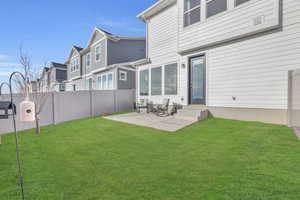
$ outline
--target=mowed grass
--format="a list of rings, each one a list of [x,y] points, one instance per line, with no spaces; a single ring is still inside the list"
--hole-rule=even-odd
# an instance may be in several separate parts
[[[171,133],[115,122],[99,117],[70,122],[54,126],[44,127],[40,136],[35,135],[34,130],[20,132],[21,149],[24,171],[25,191],[26,199],[35,200],[158,200],[300,200],[300,143],[290,129],[284,126],[280,126],[258,123],[234,121],[221,119],[211,119],[194,125],[175,133]],[[14,138],[12,134],[3,137],[4,144],[0,145],[0,200],[19,199],[19,189],[17,185]]]

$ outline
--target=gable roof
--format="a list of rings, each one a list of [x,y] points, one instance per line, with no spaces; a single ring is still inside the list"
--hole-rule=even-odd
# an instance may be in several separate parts
[[[177,0],[160,0],[153,5],[138,15],[137,18],[141,19],[141,20],[145,21],[149,18],[156,14],[162,10],[177,2]]]
[[[67,67],[67,65],[59,63],[53,62],[51,62],[51,67],[58,68],[62,68],[66,69]]]
[[[102,34],[103,36],[113,41],[118,41],[122,39],[135,40],[143,40],[147,39],[145,37],[137,36],[125,36],[115,35],[102,29],[98,27],[95,27],[94,30],[91,35],[90,39],[88,43],[87,48],[92,44],[95,34],[98,33]]]
[[[70,61],[72,54],[72,52],[75,50],[79,55],[80,53],[83,49],[83,48],[73,45],[71,49],[70,53],[66,62],[64,63],[66,64]]]

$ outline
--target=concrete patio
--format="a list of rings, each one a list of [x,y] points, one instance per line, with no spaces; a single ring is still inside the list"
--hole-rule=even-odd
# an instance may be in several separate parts
[[[126,114],[116,115],[104,117],[107,119],[126,123],[131,124],[148,127],[161,130],[172,132],[174,132],[192,124],[196,122],[195,120],[187,119],[179,119],[174,116],[163,117],[159,117],[153,114],[139,113],[130,113]]]

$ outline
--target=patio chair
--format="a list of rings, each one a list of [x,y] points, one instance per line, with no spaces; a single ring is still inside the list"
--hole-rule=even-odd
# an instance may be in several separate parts
[[[164,99],[162,104],[157,106],[156,109],[156,115],[162,117],[170,116],[169,115],[169,107],[170,99],[166,98],[167,99]]]
[[[147,114],[148,112],[148,99],[141,99],[139,103],[135,103],[135,109],[137,113],[140,113],[141,111],[141,109],[147,109]]]

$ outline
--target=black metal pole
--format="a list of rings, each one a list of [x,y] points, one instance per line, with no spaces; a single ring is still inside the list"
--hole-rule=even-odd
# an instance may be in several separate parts
[[[25,200],[24,190],[24,186],[22,173],[22,169],[20,153],[19,148],[19,140],[17,132],[16,121],[16,115],[15,117],[16,112],[15,107],[13,101],[12,81],[13,76],[18,74],[19,75],[23,78],[25,86],[26,94],[27,96],[28,94],[28,89],[26,85],[26,81],[27,81],[23,74],[19,72],[13,72],[10,77],[9,79],[9,83],[2,83],[0,86],[0,96],[1,94],[2,86],[7,85],[9,88],[10,95],[12,108],[13,114],[12,112],[13,119],[13,123],[15,136],[16,152],[17,161],[18,169],[18,173],[19,177],[20,187],[22,198],[22,200]]]
[[[17,132],[16,122],[16,118],[15,113],[16,113],[15,106],[12,106],[13,108],[13,121],[15,137],[16,151],[17,160],[19,176],[20,188],[21,190],[22,200],[25,200],[24,190],[24,186],[22,173],[22,169],[20,153],[19,148],[19,140]],[[12,80],[13,76],[18,74],[19,75],[24,79],[24,81],[26,93],[27,95],[27,92],[26,79],[22,73],[18,72],[13,72],[10,77],[9,81],[9,85],[11,101],[12,105],[13,105],[13,97],[12,84]]]

